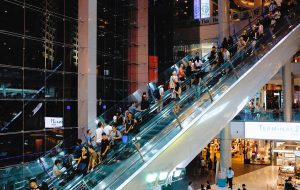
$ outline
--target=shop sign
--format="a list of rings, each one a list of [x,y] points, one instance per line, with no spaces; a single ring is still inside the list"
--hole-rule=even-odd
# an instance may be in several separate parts
[[[208,17],[210,18],[206,18],[200,19],[200,25],[204,25],[217,24],[218,22],[218,18],[216,17]]]
[[[285,140],[300,141],[300,123],[296,123],[276,122],[245,122],[245,138],[252,139],[276,140]]]
[[[45,128],[58,128],[63,127],[63,118],[59,117],[45,117]]]

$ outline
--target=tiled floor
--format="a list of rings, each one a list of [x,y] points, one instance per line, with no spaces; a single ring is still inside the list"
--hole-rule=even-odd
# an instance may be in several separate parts
[[[278,167],[274,166],[258,165],[249,164],[247,165],[243,164],[243,160],[240,156],[239,158],[232,158],[232,166],[235,172],[234,185],[234,190],[236,190],[241,187],[242,184],[246,184],[248,190],[277,190],[276,183],[277,181]],[[180,183],[178,183],[174,189],[183,190],[187,189],[187,185],[188,181],[193,181],[193,186],[195,190],[200,189],[200,184],[205,184],[208,179],[213,184],[215,179],[214,174],[210,175],[193,175],[196,173],[190,170],[189,170],[187,174],[187,178]],[[228,189],[224,188],[214,187],[214,189],[221,190]]]

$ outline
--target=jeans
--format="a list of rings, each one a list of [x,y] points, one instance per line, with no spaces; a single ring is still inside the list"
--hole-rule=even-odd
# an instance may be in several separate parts
[[[96,143],[97,147],[97,151],[100,152],[101,150],[101,141],[99,144],[98,142]]]
[[[195,91],[195,95],[197,99],[200,98],[200,89],[199,85],[192,85],[192,87],[194,90]]]

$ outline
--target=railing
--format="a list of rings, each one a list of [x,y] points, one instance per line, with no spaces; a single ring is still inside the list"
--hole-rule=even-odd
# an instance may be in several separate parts
[[[133,143],[129,143],[125,145],[121,145],[116,151],[112,151],[108,158],[103,164],[99,166],[91,173],[86,176],[82,179],[80,176],[73,181],[73,183],[65,185],[64,188],[76,187],[77,183],[81,185],[83,183],[90,187],[90,188],[96,185],[93,181],[98,182],[98,183],[110,174],[110,172],[119,171],[119,174],[128,175],[128,172],[141,165],[140,153],[145,160],[149,160],[154,152],[149,151],[163,145],[181,130],[177,127],[176,120],[183,122],[187,118],[182,118],[184,112],[188,110],[193,106],[201,108],[199,112],[209,106],[211,101],[219,97],[221,94],[226,92],[227,85],[237,80],[241,74],[242,74],[255,63],[259,56],[255,54],[247,58],[244,62],[248,61],[247,65],[240,64],[241,54],[236,54],[230,61],[225,63],[219,67],[214,69],[211,73],[203,78],[203,81],[200,86],[202,94],[200,97],[195,98],[195,87],[190,87],[190,82],[193,78],[187,78],[185,82],[182,83],[182,88],[186,88],[182,95],[182,98],[173,103],[170,103],[170,98],[171,92],[167,91],[163,101],[165,105],[164,109],[158,114],[155,113],[158,107],[157,103],[151,106],[149,110],[142,113],[143,119],[141,124],[140,122],[140,133],[133,134],[133,137],[140,137],[140,151],[139,153]],[[68,176],[63,176],[50,183],[54,186],[58,185],[59,181],[62,181],[68,177]],[[40,180],[46,179],[46,177],[51,170],[48,170],[40,173]],[[116,180],[114,176],[113,178],[105,178],[107,179],[111,179],[107,184],[107,186],[117,185],[113,180]],[[269,37],[266,39],[275,44],[282,38],[274,39]],[[181,107],[179,112],[173,111],[174,105],[180,105]],[[265,52],[265,49],[259,47],[255,49],[257,53]],[[105,115],[101,115],[98,119],[110,118],[108,113]],[[179,66],[175,65],[167,72],[173,71]],[[276,34],[281,35],[285,30],[280,30]],[[168,77],[171,75],[165,73],[164,76]],[[286,24],[281,27],[289,27]],[[43,166],[39,167],[43,171]],[[252,49],[249,46],[247,50]],[[131,155],[130,159],[126,157]]]

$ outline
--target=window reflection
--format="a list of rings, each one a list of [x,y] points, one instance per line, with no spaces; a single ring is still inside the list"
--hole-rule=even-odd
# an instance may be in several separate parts
[[[35,157],[24,155],[41,152],[48,150],[57,144],[61,140],[69,138],[73,135],[77,138],[77,79],[78,51],[77,28],[77,1],[71,0],[43,0],[39,1],[33,0],[19,0],[17,1],[1,1],[0,10],[0,49],[1,53],[0,68],[0,152],[0,165],[4,163],[7,165],[29,161],[35,159]],[[68,128],[66,134],[63,129],[57,130],[49,129],[45,129],[45,117],[63,117],[64,127]],[[15,157],[7,162],[2,162],[1,158],[10,158]]]

